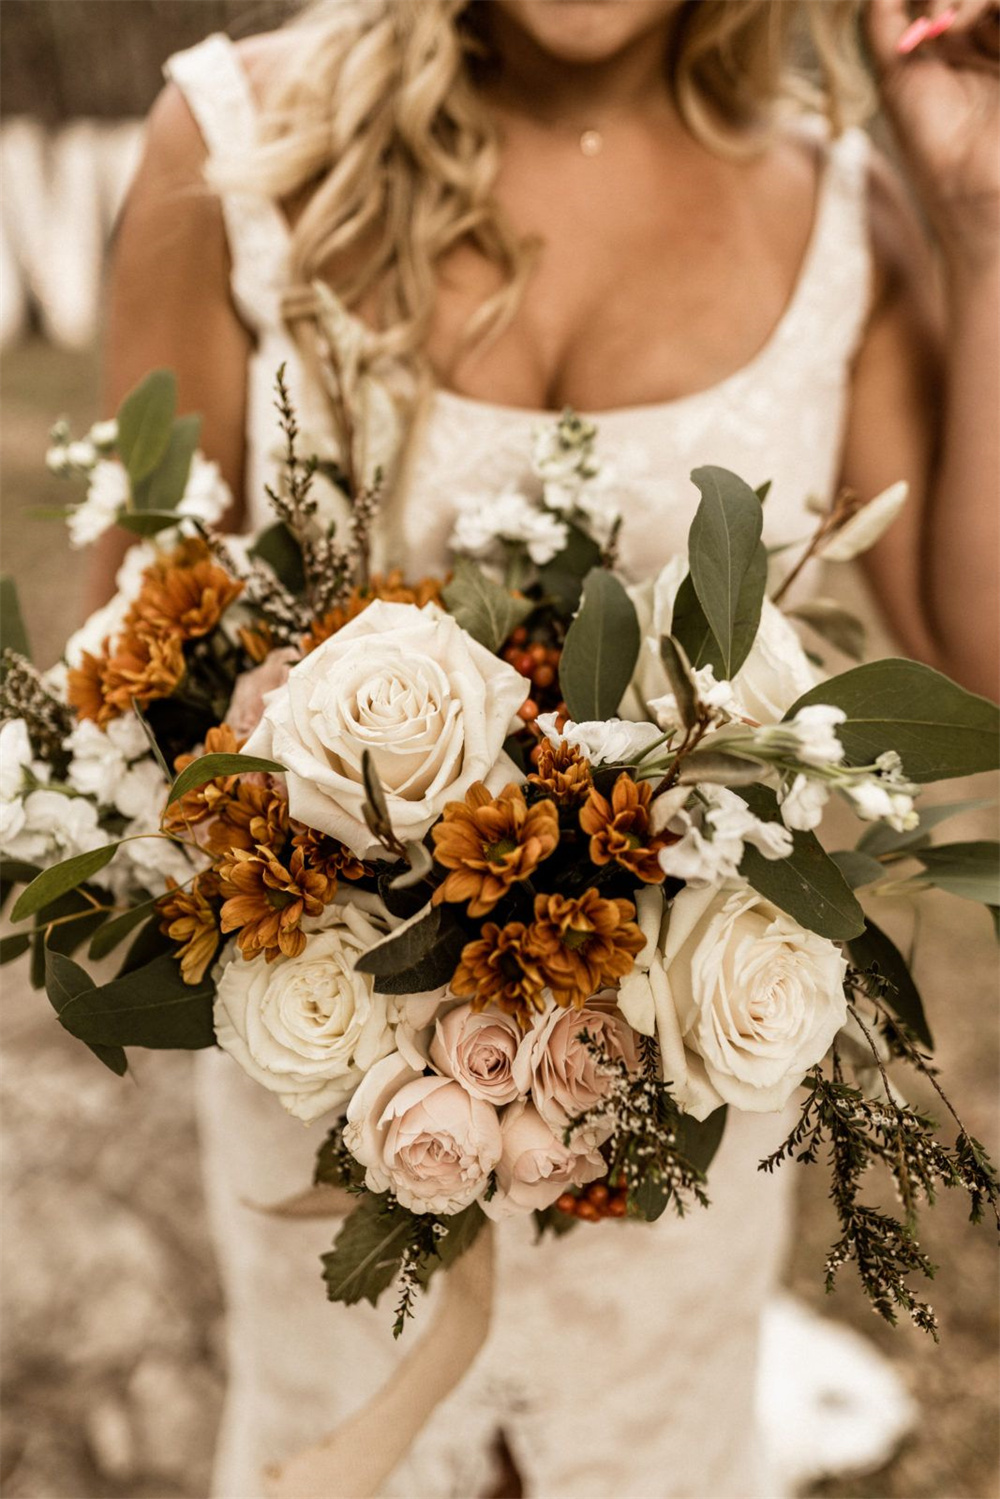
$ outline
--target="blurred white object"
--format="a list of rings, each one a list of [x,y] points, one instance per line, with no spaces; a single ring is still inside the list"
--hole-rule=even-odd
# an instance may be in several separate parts
[[[860,1476],[877,1471],[888,1462],[917,1421],[917,1407],[891,1363],[863,1336],[845,1325],[823,1318],[789,1295],[772,1298],[763,1317],[757,1404],[769,1465],[781,1492],[793,1493],[828,1476]]]
[[[30,304],[36,305],[43,333],[56,344],[81,348],[93,342],[98,324],[104,259],[115,217],[138,160],[143,129],[139,121],[116,123],[77,121],[54,132],[25,117],[15,117],[0,127],[0,155],[4,187],[0,224],[0,345],[14,341],[25,329]]]

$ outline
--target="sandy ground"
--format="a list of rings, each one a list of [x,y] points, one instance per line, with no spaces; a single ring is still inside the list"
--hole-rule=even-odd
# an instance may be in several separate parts
[[[188,1058],[150,1053],[136,1057],[132,1080],[118,1080],[58,1029],[45,999],[8,980],[0,1013],[3,1064],[0,1089],[4,1133],[2,1491],[11,1499],[161,1499],[206,1495],[210,1455],[223,1386],[222,1311],[201,1202]],[[959,1201],[944,1201],[928,1219],[926,1246],[941,1268],[933,1298],[943,1326],[940,1347],[905,1328],[894,1332],[878,1324],[848,1281],[831,1302],[822,1291],[822,1255],[835,1230],[821,1168],[800,1169],[801,1209],[790,1283],[809,1303],[870,1333],[900,1369],[920,1403],[922,1421],[892,1462],[876,1474],[817,1485],[814,1494],[874,1499],[989,1499],[997,1493],[998,1306],[995,1255],[989,1230],[968,1227]],[[94,415],[95,363],[89,355],[69,358],[35,346],[6,358],[3,376],[3,568],[18,576],[37,661],[48,664],[80,613],[85,562],[67,548],[59,525],[25,518],[28,505],[61,500],[65,493],[40,467],[51,418],[67,411],[81,428]],[[922,917],[919,970],[947,1082],[970,1128],[996,1153],[998,1145],[996,951],[983,910],[933,896]],[[990,816],[949,823],[949,837],[992,836]],[[940,798],[970,795],[970,787],[955,783]]]

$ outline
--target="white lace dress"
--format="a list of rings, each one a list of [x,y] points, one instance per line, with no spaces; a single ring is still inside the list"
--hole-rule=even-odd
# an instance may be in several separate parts
[[[489,1486],[493,1436],[503,1428],[529,1495],[539,1498],[777,1499],[797,1467],[787,1443],[764,1442],[756,1412],[762,1316],[775,1291],[790,1230],[791,1167],[768,1178],[755,1167],[787,1130],[788,1120],[733,1112],[710,1178],[712,1207],[680,1221],[666,1215],[657,1225],[606,1223],[536,1247],[530,1223],[512,1219],[499,1226],[497,1298],[490,1341],[459,1388],[438,1410],[383,1492],[415,1499],[472,1498]],[[270,1219],[247,1204],[275,1202],[308,1183],[321,1129],[296,1123],[221,1052],[199,1057],[199,1093],[207,1191],[228,1305],[230,1390],[221,1437],[215,1491],[220,1499],[258,1499],[262,1467],[313,1443],[371,1397],[399,1356],[386,1309],[326,1305],[318,1260],[338,1225]],[[828,148],[814,231],[793,297],[771,339],[750,363],[717,387],[678,401],[600,413],[599,435],[627,473],[622,563],[632,578],[648,575],[684,546],[697,495],[686,476],[695,464],[716,462],[756,483],[774,481],[765,510],[765,540],[772,546],[808,535],[807,495],[828,495],[836,479],[850,365],[867,305],[870,270],[865,224],[865,138],[852,132]],[[520,479],[539,413],[490,405],[441,391],[434,398],[399,521],[407,573],[442,571],[456,502],[464,494]],[[224,200],[236,306],[258,339],[248,381],[248,501],[252,524],[264,518],[263,488],[277,444],[272,401],[273,373],[286,360],[305,425],[318,421],[278,314],[288,243],[284,223],[275,205],[235,193]],[[223,153],[247,138],[256,123],[246,81],[230,43],[215,37],[168,63],[213,153]],[[834,1353],[817,1361],[796,1317],[768,1320],[767,1426],[804,1428],[819,1408],[802,1398]],[[846,1466],[855,1459],[843,1402],[862,1410],[870,1387],[838,1389]],[[777,1412],[793,1387],[796,1410]]]

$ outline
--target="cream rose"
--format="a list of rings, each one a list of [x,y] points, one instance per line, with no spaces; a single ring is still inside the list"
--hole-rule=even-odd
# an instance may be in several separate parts
[[[472,1095],[499,1107],[511,1102],[518,1096],[519,1090],[513,1075],[513,1066],[521,1038],[521,1032],[512,1016],[493,1011],[476,1013],[470,1004],[462,1004],[446,1012],[437,1019],[430,1049],[430,1061],[441,1073],[456,1080]]]
[[[392,1053],[372,1068],[350,1102],[344,1138],[349,1149],[366,1169],[366,1185],[374,1192],[392,1191],[403,1206],[417,1213],[455,1214],[483,1195],[502,1151],[499,1119],[492,1105],[470,1095],[458,1082],[444,1077],[420,1075],[399,1053]]]
[[[356,960],[385,934],[362,913],[348,904],[327,907],[322,930],[311,932],[301,955],[269,964],[234,953],[218,977],[213,1019],[218,1042],[256,1082],[278,1095],[287,1112],[308,1123],[345,1103],[374,1063],[396,1045],[386,997],[373,992],[373,978],[355,971]]]
[[[810,663],[794,629],[778,608],[765,598],[755,642],[731,685],[737,711],[763,725],[779,722],[789,707],[821,679]],[[674,601],[687,570],[684,558],[674,557],[653,582],[641,584],[629,590],[638,615],[643,639],[637,663],[620,711],[627,717],[646,718],[648,702],[665,697],[671,689],[659,655],[659,639],[671,630]]]
[[[522,1101],[510,1105],[501,1120],[502,1153],[496,1167],[497,1190],[489,1200],[482,1203],[483,1211],[494,1220],[549,1207],[570,1186],[581,1186],[604,1175],[608,1167],[598,1150],[591,1148],[582,1150],[564,1145],[530,1102]]]
[[[374,856],[379,849],[363,820],[362,755],[368,749],[386,794],[389,815],[399,838],[422,839],[447,801],[461,799],[471,784],[483,780],[492,791],[517,778],[516,769],[501,749],[512,719],[525,700],[525,680],[518,672],[483,648],[435,605],[417,606],[377,601],[292,669],[286,685],[271,695],[259,726],[243,748],[246,753],[274,758],[286,767],[291,816],[344,842],[360,857]]]
[[[744,883],[731,882],[715,888],[680,891],[665,918],[659,944],[648,963],[623,981],[617,1002],[635,1029],[658,1035],[664,1075],[681,1107],[702,1120],[724,1101],[749,1112],[777,1112],[784,1106],[810,1066],[821,1060],[848,1014],[842,984],[847,965],[837,945],[804,929]]]
[[[530,1096],[541,1117],[560,1138],[569,1121],[597,1105],[606,1094],[611,1080],[589,1047],[579,1037],[586,1030],[612,1060],[623,1060],[631,1071],[637,1069],[638,1059],[634,1034],[616,1007],[614,994],[605,999],[598,997],[579,1010],[552,1008],[522,1040],[512,1073],[519,1092]],[[590,1127],[585,1133],[587,1144],[602,1143],[610,1131],[603,1125]]]

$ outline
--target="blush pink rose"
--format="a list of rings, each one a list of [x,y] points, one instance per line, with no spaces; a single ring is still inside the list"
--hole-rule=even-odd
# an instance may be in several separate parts
[[[502,1153],[496,1168],[497,1190],[489,1200],[482,1203],[483,1211],[494,1220],[549,1207],[571,1186],[581,1186],[604,1175],[607,1168],[603,1156],[593,1147],[582,1150],[564,1145],[530,1102],[520,1101],[508,1107],[501,1121]]]
[[[611,1059],[624,1061],[631,1072],[639,1066],[634,1032],[617,1009],[613,996],[603,1000],[599,995],[580,1010],[552,1008],[523,1039],[514,1063],[513,1076],[520,1094],[529,1094],[541,1117],[560,1138],[571,1120],[595,1106],[606,1095],[612,1079],[602,1071],[599,1061],[580,1038],[582,1032],[589,1032]],[[602,1143],[611,1130],[597,1125],[588,1131],[588,1143]]]
[[[392,1191],[403,1206],[416,1213],[458,1214],[483,1194],[502,1150],[499,1119],[492,1105],[470,1095],[460,1084],[449,1078],[419,1075],[397,1051],[372,1067],[349,1102],[344,1142],[366,1170],[366,1185],[374,1192]]]
[[[301,652],[294,647],[282,647],[271,651],[260,665],[249,670],[237,678],[225,720],[232,728],[238,739],[246,739],[256,729],[263,715],[266,694],[285,684],[292,666],[301,659]]]
[[[463,1004],[452,1009],[437,1019],[430,1049],[430,1061],[439,1071],[459,1082],[472,1095],[498,1106],[515,1101],[519,1091],[513,1077],[513,1064],[521,1039],[521,1032],[513,1017],[497,1012],[474,1013],[471,1004]]]

